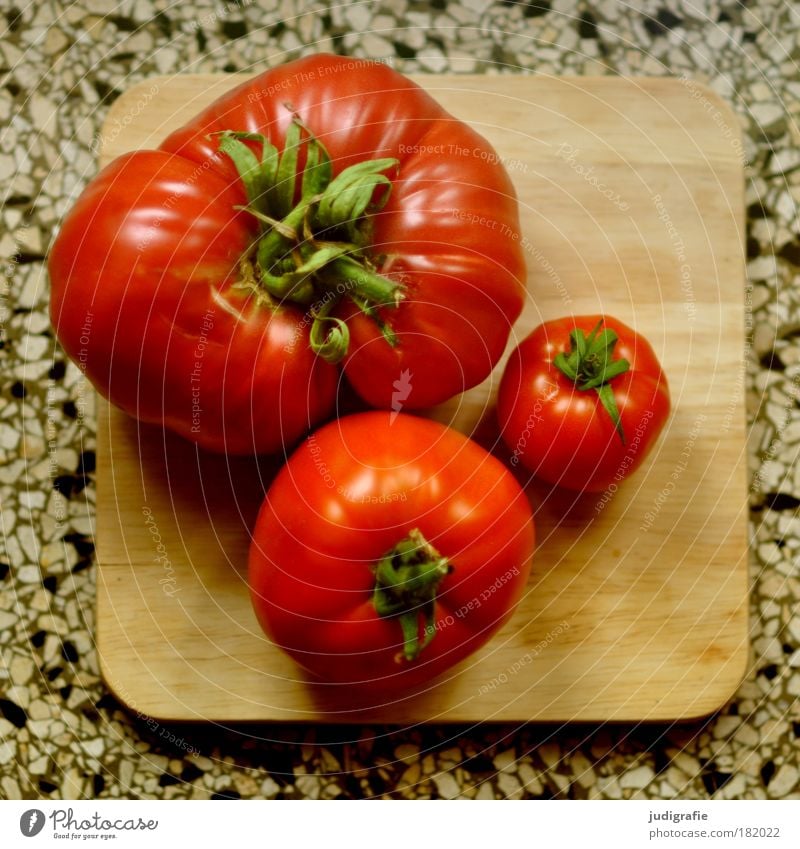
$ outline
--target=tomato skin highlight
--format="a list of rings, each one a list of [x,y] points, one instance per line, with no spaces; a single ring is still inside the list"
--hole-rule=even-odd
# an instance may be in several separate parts
[[[375,411],[345,417],[314,432],[295,452],[271,485],[255,526],[249,560],[250,593],[259,622],[270,638],[320,681],[358,686],[360,690],[397,691],[413,688],[437,676],[479,648],[507,621],[526,587],[534,545],[534,524],[528,499],[506,467],[466,437],[430,420]],[[433,638],[412,662],[403,657],[403,635],[397,616],[379,617],[374,606],[375,565],[395,544],[416,529],[453,567],[436,590]]]
[[[316,54],[267,71],[227,93],[154,149],[121,156],[94,179],[65,218],[48,260],[52,287],[51,316],[59,341],[103,395],[134,417],[163,424],[208,449],[233,453],[273,452],[289,446],[333,412],[340,370],[309,353],[309,308],[283,301],[271,304],[236,287],[242,276],[240,262],[259,236],[259,223],[236,207],[247,203],[247,195],[234,163],[219,150],[219,133],[228,130],[264,134],[281,150],[294,115],[299,118],[330,152],[334,173],[369,158],[394,157],[399,162],[387,204],[370,219],[368,255],[377,272],[403,285],[399,307],[379,307],[376,314],[394,330],[398,344],[390,346],[376,321],[344,296],[331,315],[348,325],[351,343],[340,368],[361,397],[370,405],[391,409],[396,381],[405,373],[412,375],[405,409],[424,408],[447,399],[484,380],[499,358],[523,304],[525,272],[515,191],[498,155],[475,131],[452,117],[420,87],[383,64]],[[205,345],[202,358],[195,355],[201,337]]]
[[[510,465],[521,465],[543,481],[576,491],[599,492],[621,482],[640,466],[651,451],[670,414],[670,395],[666,377],[649,342],[640,334],[612,316],[585,315],[548,321],[536,328],[511,354],[501,380],[498,397],[497,414],[504,442],[511,452]],[[581,390],[553,363],[557,356],[570,351],[570,334],[577,329],[588,335],[601,323],[619,336],[612,356],[629,361],[629,370],[609,380],[625,437],[624,443],[595,390]]]

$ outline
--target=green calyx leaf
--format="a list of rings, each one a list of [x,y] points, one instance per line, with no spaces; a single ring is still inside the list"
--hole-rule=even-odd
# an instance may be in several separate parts
[[[329,298],[312,311],[313,320],[310,332],[310,346],[314,353],[321,357],[327,362],[335,364],[341,361],[347,353],[350,337],[349,330],[345,322],[329,314],[338,301],[334,298]]]
[[[338,318],[326,316],[316,316],[314,320],[310,334],[310,345],[315,354],[331,364],[335,364],[341,361],[346,354],[349,344],[350,335],[346,323]],[[331,323],[331,327],[325,328],[325,322]]]
[[[613,359],[613,352],[619,336],[609,328],[601,329],[603,322],[602,318],[587,337],[582,329],[577,328],[570,333],[570,353],[559,353],[553,360],[553,364],[570,380],[574,382],[580,391],[595,391],[604,409],[610,417],[621,440],[625,445],[625,438],[620,415],[610,381],[629,370],[631,365],[625,358]]]
[[[262,134],[227,131],[219,133],[219,151],[230,158],[240,176],[249,202],[243,208],[260,223],[261,233],[248,257],[253,272],[243,276],[242,284],[258,290],[257,295],[312,307],[312,348],[327,360],[337,362],[346,355],[350,335],[343,321],[330,315],[342,298],[349,298],[377,324],[389,344],[397,344],[396,336],[378,311],[381,307],[396,307],[402,299],[402,286],[377,272],[367,251],[370,244],[370,217],[382,209],[389,197],[393,183],[386,173],[398,167],[397,159],[385,158],[355,163],[334,177],[329,152],[297,116],[292,115],[282,153]],[[260,147],[260,159],[254,149]]]
[[[397,336],[389,323],[384,321],[378,311],[366,301],[356,296],[351,296],[351,300],[356,304],[362,312],[376,324],[387,342],[392,348],[397,347],[398,343]]]
[[[382,617],[395,617],[399,619],[403,636],[404,656],[408,661],[414,661],[435,636],[435,603],[437,590],[441,582],[453,569],[448,560],[430,545],[418,529],[414,529],[394,546],[375,566],[375,587],[373,593],[373,604],[378,615]]]
[[[264,135],[245,132],[224,131],[220,133],[219,150],[232,160],[244,184],[247,193],[250,209],[266,215],[269,207],[269,193],[274,190],[279,155],[277,150]],[[260,162],[256,157],[251,148],[244,144],[245,140],[261,144],[262,149]]]
[[[397,165],[397,159],[379,159],[360,163],[349,167],[335,178],[327,187],[319,199],[315,219],[322,230],[344,226],[350,239],[355,242],[359,237],[358,222],[367,212],[374,213],[380,210],[388,199],[391,188],[391,182],[382,172]],[[377,202],[372,201],[375,191],[380,186],[386,187]]]

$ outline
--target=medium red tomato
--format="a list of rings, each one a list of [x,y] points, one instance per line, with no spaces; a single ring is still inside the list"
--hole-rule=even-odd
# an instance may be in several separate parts
[[[431,420],[376,411],[344,417],[309,436],[291,457],[269,489],[254,530],[249,559],[249,578],[254,607],[261,625],[274,642],[320,680],[380,690],[411,688],[447,670],[486,642],[509,617],[525,588],[533,550],[534,528],[530,506],[523,491],[505,467],[468,438]]]
[[[52,285],[51,316],[60,342],[104,396],[134,416],[165,425],[209,448],[239,453],[277,450],[332,412],[340,362],[357,392],[370,404],[389,408],[397,405],[395,382],[405,374],[404,408],[422,408],[440,402],[480,382],[492,369],[522,308],[524,271],[515,192],[498,156],[476,132],[453,118],[422,89],[384,64],[319,54],[269,70],[232,90],[153,150],[126,154],[99,173],[66,217],[48,261]]]
[[[557,319],[540,325],[512,353],[499,386],[498,415],[505,444],[512,450],[511,465],[521,464],[545,481],[575,490],[601,491],[624,479],[642,463],[660,434],[670,412],[670,397],[666,378],[649,342],[622,322],[609,316],[592,315]]]

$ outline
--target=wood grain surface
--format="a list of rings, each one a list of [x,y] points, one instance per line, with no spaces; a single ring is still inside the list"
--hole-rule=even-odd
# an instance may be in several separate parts
[[[747,569],[744,368],[743,174],[736,118],[714,94],[695,83],[673,79],[563,78],[508,76],[428,76],[417,80],[451,111],[487,137],[502,156],[519,192],[529,276],[529,300],[511,345],[544,319],[601,309],[633,325],[650,339],[668,374],[675,412],[647,464],[614,493],[580,497],[533,483],[527,486],[536,514],[538,545],[528,592],[510,623],[481,651],[428,691],[381,704],[306,681],[303,672],[263,637],[251,610],[244,574],[251,525],[276,463],[209,456],[153,426],[143,426],[101,403],[98,427],[98,646],[103,676],[120,699],[139,713],[169,720],[354,722],[667,720],[697,717],[716,710],[733,694],[747,661]],[[102,162],[128,150],[154,145],[241,78],[191,75],[150,80],[124,93],[113,105],[105,126]],[[429,414],[472,434],[502,457],[493,416],[494,395],[503,363],[484,384]]]

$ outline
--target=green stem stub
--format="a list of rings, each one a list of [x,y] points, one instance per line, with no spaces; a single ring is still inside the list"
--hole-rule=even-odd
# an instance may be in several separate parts
[[[375,568],[375,586],[373,594],[373,604],[380,617],[398,617],[402,628],[405,659],[414,661],[435,636],[435,606],[436,594],[439,584],[453,570],[448,560],[429,544],[418,529],[414,529],[381,558]]]
[[[379,273],[368,250],[371,243],[371,217],[385,206],[393,186],[385,172],[397,170],[398,160],[391,158],[368,160],[353,164],[334,177],[328,150],[294,114],[281,152],[262,134],[227,131],[219,133],[219,151],[230,158],[237,170],[248,197],[247,205],[239,208],[248,211],[260,225],[260,233],[246,259],[252,266],[252,273],[244,274],[240,283],[280,302],[291,302],[306,307],[313,321],[309,344],[316,354],[335,364],[347,354],[350,334],[345,322],[330,315],[339,302],[346,297],[377,324],[389,345],[397,345],[396,337],[376,311],[381,307],[397,307],[403,295],[400,285]],[[260,145],[260,157],[252,147]]]
[[[613,359],[614,348],[618,340],[618,336],[613,330],[606,328],[600,331],[603,324],[602,318],[588,337],[578,327],[570,333],[570,354],[560,353],[552,360],[555,366],[582,391],[595,390],[603,407],[610,417],[621,440],[625,445],[625,438],[620,416],[610,381],[630,369],[630,364],[625,358]]]

